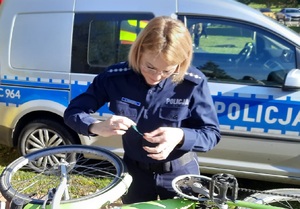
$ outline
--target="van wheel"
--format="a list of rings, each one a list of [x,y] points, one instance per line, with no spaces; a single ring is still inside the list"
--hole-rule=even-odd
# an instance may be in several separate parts
[[[60,146],[58,145],[74,144],[76,143],[75,138],[67,129],[65,125],[51,120],[41,119],[33,121],[25,126],[21,132],[18,139],[18,149],[21,155],[29,154],[35,151],[49,147]]]

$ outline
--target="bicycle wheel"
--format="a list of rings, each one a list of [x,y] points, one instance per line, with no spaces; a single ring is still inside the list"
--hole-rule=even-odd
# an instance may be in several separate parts
[[[76,208],[81,209],[86,207],[98,209],[103,205],[112,203],[122,196],[127,190],[131,183],[132,179],[128,173],[126,167],[118,156],[111,152],[99,147],[79,145],[64,145],[62,146],[52,147],[37,151],[24,156],[17,159],[10,164],[6,168],[2,173],[0,181],[0,189],[4,197],[10,201],[16,198],[28,203],[42,205],[49,196],[49,191],[57,188],[61,181],[60,163],[63,159],[67,164],[66,171],[67,169],[68,188],[69,195],[68,199],[63,199],[60,204],[60,208]]]
[[[248,202],[261,204],[274,206],[279,207],[292,209],[296,208],[299,209],[300,207],[300,189],[289,188],[285,188],[281,189],[275,189],[263,191],[268,193],[270,194],[257,193],[245,198],[244,201]],[[277,194],[282,194],[280,195],[275,195]],[[285,195],[287,196],[282,196]]]
[[[181,175],[176,177],[172,182],[172,186],[176,193],[180,196],[191,200],[200,201],[205,201],[209,199],[209,186],[211,179],[211,178],[205,176],[199,175],[192,175],[188,174],[186,175]]]

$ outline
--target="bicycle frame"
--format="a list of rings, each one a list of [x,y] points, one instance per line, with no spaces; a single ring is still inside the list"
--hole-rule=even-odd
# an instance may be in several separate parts
[[[173,208],[182,209],[195,209],[197,204],[197,202],[196,201],[179,198],[177,199],[173,199],[161,200],[145,202],[131,204],[129,205],[120,207],[120,209],[158,209],[162,208],[167,209],[175,209]],[[246,202],[247,201],[236,200],[235,202],[231,201],[228,201],[221,205],[209,200],[208,206],[209,205],[216,205],[218,208],[223,209],[228,208],[228,206],[235,207],[249,208],[256,209],[284,209],[281,207],[279,207],[267,205],[262,205],[262,204]]]
[[[274,206],[266,205],[255,203],[251,203],[246,201],[236,200],[235,202],[229,201],[228,201],[225,203],[229,206],[234,206],[246,208],[259,209],[282,209],[282,207],[278,207]]]
[[[99,208],[108,206],[122,196],[127,190],[132,180],[120,158],[108,151],[97,147],[77,145],[71,145],[67,146],[62,146],[54,147],[35,152],[23,157],[18,158],[5,169],[1,176],[1,193],[9,191],[6,195],[12,199],[7,198],[13,203],[11,209],[81,209],[89,205]],[[235,177],[230,174],[217,174],[210,178],[206,176],[188,174],[176,177],[172,183],[173,188],[181,198],[178,198],[135,203],[118,207],[114,207],[114,209],[175,209],[189,209],[204,208],[201,206],[211,206],[215,208],[226,209],[229,207],[234,206],[245,208],[262,209],[278,209],[282,207],[263,205],[274,201],[279,201],[283,200],[292,201],[297,200],[299,203],[300,195],[300,189],[294,189],[290,188],[284,189],[278,189],[278,193],[270,190],[252,195],[245,199],[245,201],[237,200],[238,183]],[[104,157],[111,160],[111,165],[119,171],[117,176],[113,173],[114,178],[118,176],[118,184],[111,185],[101,192],[91,198],[83,198],[78,201],[72,201],[71,192],[74,187],[70,188],[72,180],[70,181],[73,167],[65,160],[65,157],[56,160],[56,164],[49,166],[52,173],[55,169],[55,176],[57,177],[56,186],[49,184],[50,188],[46,187],[49,191],[46,190],[38,201],[30,201],[34,198],[27,198],[27,196],[22,194],[23,190],[16,196],[16,191],[10,182],[14,173],[21,168],[29,163],[45,157],[69,153],[75,153],[80,153],[79,157],[76,162],[86,162],[85,160],[81,161],[80,156],[86,154]],[[93,165],[92,171],[99,171],[109,173],[105,168],[96,164],[87,164]],[[84,166],[84,174],[90,173],[88,167]],[[31,186],[32,182],[28,180],[27,188]],[[286,198],[288,199],[280,199],[282,194]],[[271,194],[272,198],[263,195]],[[31,195],[31,193],[25,193],[24,194]],[[16,182],[20,183],[18,178]],[[47,180],[50,177],[46,176]]]
[[[188,200],[180,198],[176,199],[159,200],[144,202],[136,203],[128,205],[126,205],[118,207],[114,207],[114,209],[162,209],[160,208],[169,209],[175,209],[173,208],[182,209],[195,209],[197,204],[197,202],[192,200]],[[234,202],[230,201],[227,201],[223,206],[223,207],[219,205],[220,208],[227,208],[227,206],[233,206],[249,208],[256,209],[283,209],[280,207],[271,206],[267,205],[264,205],[256,203],[252,203],[244,201],[240,201],[238,200]],[[23,208],[26,209],[42,209],[41,205],[30,204],[30,203]],[[45,207],[48,209],[51,207],[51,209],[67,208],[60,205],[54,206],[55,205],[49,206],[49,205]],[[213,205],[216,203],[210,203]]]
[[[67,186],[67,165],[65,161],[64,160],[60,166],[61,174],[61,182],[56,191],[54,196],[52,205],[51,209],[54,209],[59,208],[62,197],[64,197],[65,200],[68,200],[69,198],[69,194]]]
[[[190,200],[182,198],[177,198],[175,199],[160,200],[152,201],[142,202],[126,205],[119,207],[114,207],[114,209],[162,209],[160,208],[169,209],[175,209],[173,208],[182,209],[196,209],[198,201],[194,200]],[[61,205],[60,203],[62,199],[67,200],[69,199],[67,180],[67,163],[62,161],[60,165],[61,175],[61,183],[57,188],[51,203],[50,205],[46,205],[47,199],[44,205],[30,204],[31,203],[25,205],[24,209],[69,209],[68,205]],[[248,202],[239,200],[231,201],[226,201],[222,202],[221,199],[226,199],[226,193],[220,196],[219,199],[208,197],[206,201],[204,201],[206,205],[212,205],[217,207],[221,209],[228,209],[228,207],[237,207],[257,209],[282,209],[282,207],[279,207]],[[214,190],[211,186],[210,191],[212,191],[210,195],[212,195]],[[227,193],[227,187],[222,191]],[[233,196],[236,196],[234,190],[233,192]],[[214,178],[211,185],[214,185]]]
[[[167,209],[172,209],[176,208],[181,209],[179,208],[190,209],[195,209],[198,202],[194,201],[180,198],[178,199],[173,199],[161,200],[145,202],[131,204],[129,205],[120,207],[120,209],[158,209],[162,208]],[[222,205],[220,205],[210,201],[212,203],[207,203],[210,205],[217,205],[220,209],[224,209],[229,207],[227,206],[232,206],[239,207],[257,209],[282,209],[281,207],[277,207],[268,205],[264,205],[256,203],[252,203],[238,200],[234,202],[228,201]]]
[[[167,209],[175,209],[173,208],[182,209],[195,209],[196,207],[196,203],[195,201],[179,198],[178,199],[174,199],[160,200],[144,202],[136,203],[120,207],[120,209],[162,209],[160,208]]]

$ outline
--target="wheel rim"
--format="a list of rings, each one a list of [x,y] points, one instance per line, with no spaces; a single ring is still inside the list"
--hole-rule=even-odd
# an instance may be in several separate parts
[[[209,199],[209,184],[211,180],[211,178],[205,176],[188,174],[186,175],[182,175],[175,178],[172,182],[172,186],[176,193],[180,196],[191,200],[200,201],[204,201]],[[201,190],[205,193],[207,192],[207,194],[202,194],[198,193],[197,191],[200,186]]]
[[[97,151],[101,148],[86,147],[83,150],[82,146],[71,145],[69,146],[64,146],[54,147],[36,152],[28,155],[33,157],[21,157],[18,161],[13,162],[11,168],[6,171],[9,172],[5,180],[11,183],[3,183],[3,178],[1,183],[7,186],[4,190],[19,198],[35,203],[42,204],[45,199],[45,194],[48,192],[49,184],[54,188],[60,183],[60,172],[58,172],[58,164],[52,161],[55,164],[46,164],[43,170],[36,171],[36,169],[24,178],[20,178],[17,172],[27,172],[33,169],[31,165],[34,161],[54,155],[61,156],[66,156],[65,160],[69,162],[67,167],[69,183],[68,188],[72,195],[71,199],[62,201],[62,203],[68,203],[81,201],[98,196],[105,193],[117,184],[122,181],[124,172],[125,171],[120,159],[104,151]],[[84,181],[78,182],[81,178],[85,178]],[[77,156],[70,160],[69,156]],[[95,161],[94,158],[101,159]],[[100,180],[105,177],[105,181]]]
[[[35,130],[30,134],[26,140],[25,145],[25,150],[26,154],[28,154],[38,150],[50,147],[52,147],[66,144],[62,137],[56,132],[52,130],[45,128],[41,128]]]
[[[38,128],[40,129],[36,129],[29,134],[25,142],[25,153],[28,154],[32,153],[36,151],[51,147],[54,147],[62,145],[66,145],[65,141],[63,139],[57,132],[47,128]],[[53,166],[58,163],[61,159],[66,158],[66,156],[61,154],[57,154],[49,156],[43,157],[42,157],[37,160],[33,162],[30,162],[29,165],[32,169],[38,172],[44,171],[49,165]]]

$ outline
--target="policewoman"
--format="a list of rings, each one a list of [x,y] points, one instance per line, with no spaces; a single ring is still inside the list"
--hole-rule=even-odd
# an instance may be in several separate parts
[[[122,197],[123,203],[127,204],[137,202],[172,198],[176,195],[171,186],[172,179],[179,175],[186,174],[200,174],[197,158],[195,152],[207,152],[216,146],[220,139],[219,123],[207,83],[206,77],[197,69],[191,65],[193,51],[191,35],[183,23],[169,17],[156,17],[149,22],[147,26],[139,35],[129,51],[128,61],[109,66],[106,71],[96,76],[86,91],[72,100],[66,110],[64,115],[65,123],[80,134],[106,137],[114,135],[122,135],[123,146],[125,151],[124,160],[133,179],[132,183],[126,195]],[[111,118],[101,122],[89,115],[95,112],[108,101],[110,110],[115,114]]]

